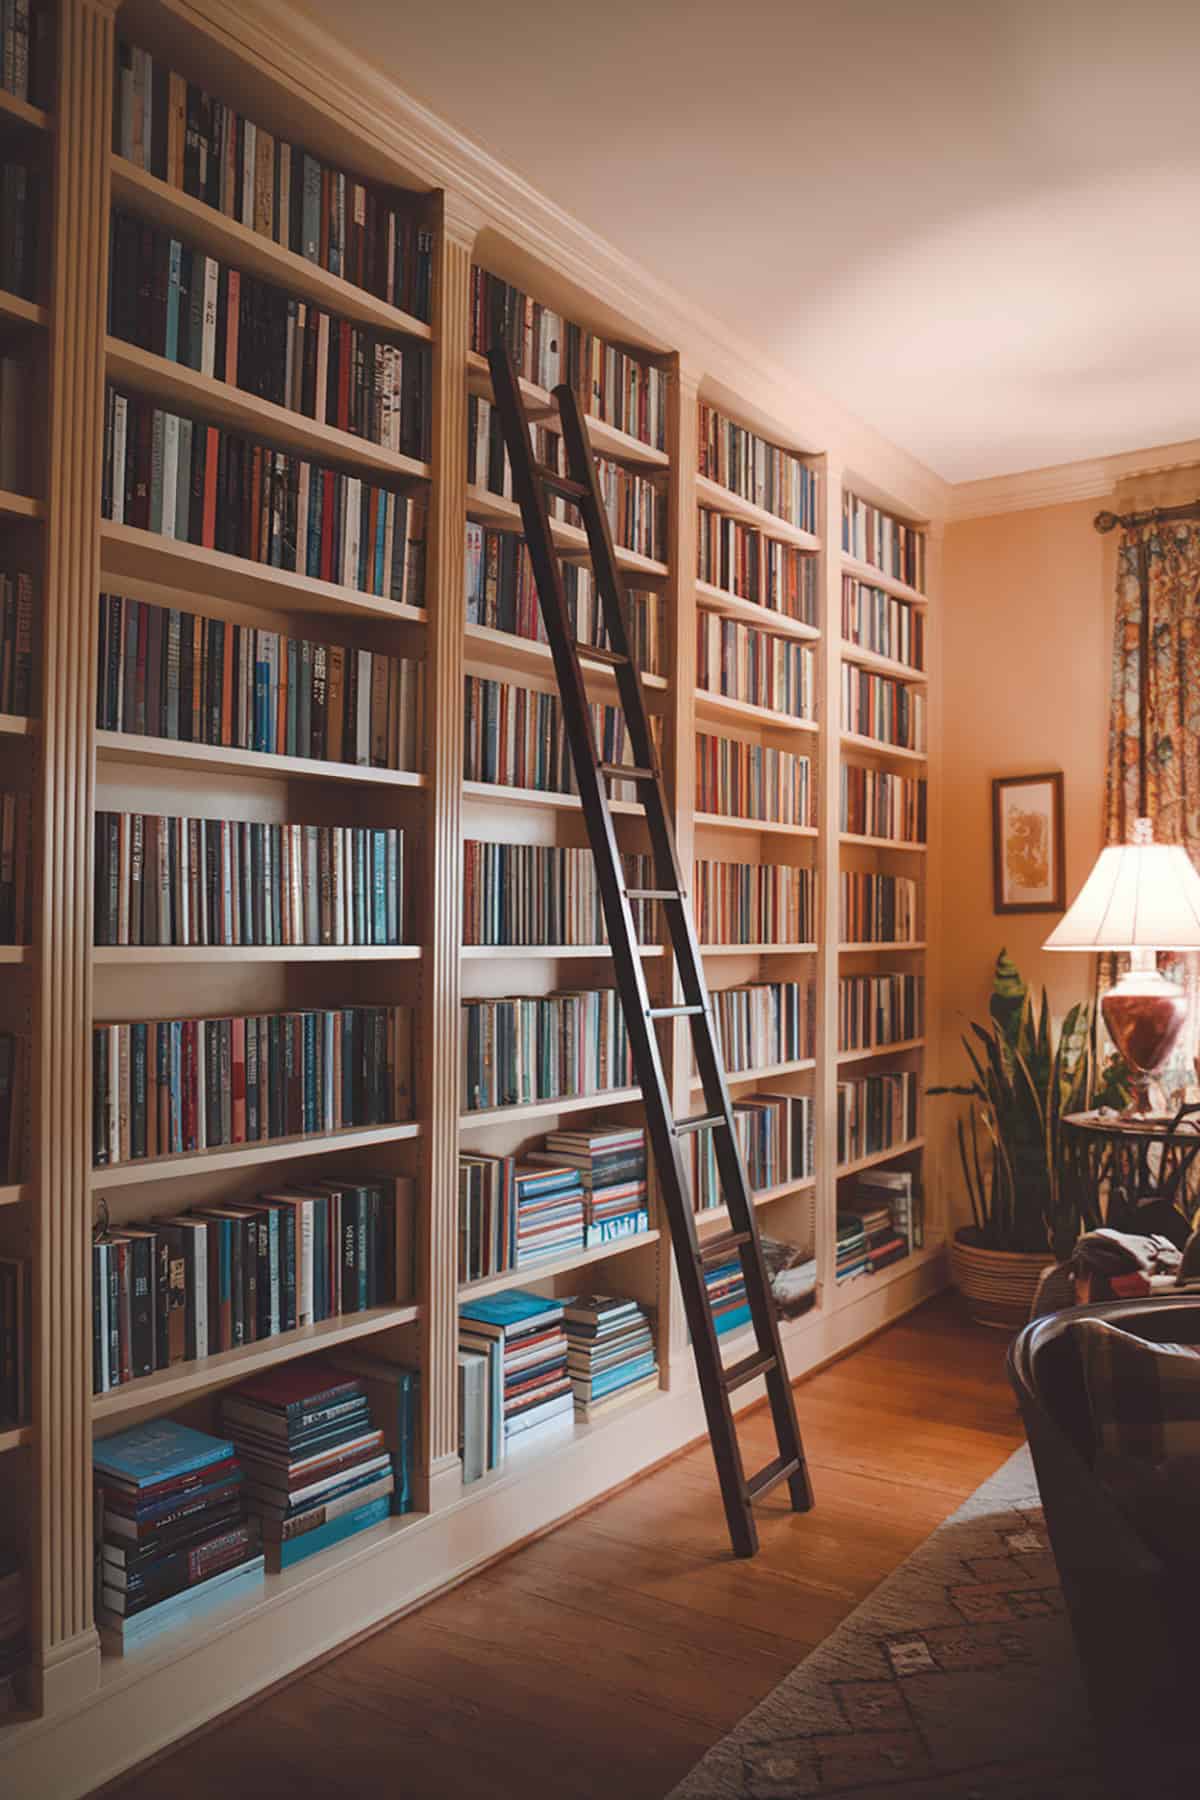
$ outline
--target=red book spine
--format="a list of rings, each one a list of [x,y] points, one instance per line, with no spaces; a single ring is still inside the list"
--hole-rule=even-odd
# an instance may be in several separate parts
[[[235,1143],[246,1142],[246,1073],[245,1018],[236,1016],[232,1022],[232,1049],[231,1114],[232,1138]]]
[[[206,432],[205,476],[202,544],[211,549],[215,544],[218,462],[220,450],[220,433],[216,427],[210,426]]]

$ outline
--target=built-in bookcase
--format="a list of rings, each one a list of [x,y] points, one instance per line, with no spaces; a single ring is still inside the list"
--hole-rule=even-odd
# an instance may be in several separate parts
[[[29,569],[29,709],[0,717],[0,787],[30,794],[37,879],[30,940],[0,947],[0,1027],[32,1041],[26,1158],[17,1182],[0,1182],[0,1253],[33,1261],[31,1416],[0,1432],[0,1540],[27,1556],[33,1614],[28,1716],[0,1722],[0,1785],[78,1793],[157,1747],[161,1720],[183,1731],[525,1537],[702,1433],[704,1420],[653,1182],[646,1228],[616,1242],[466,1283],[459,1281],[459,1153],[523,1154],[555,1128],[640,1122],[640,1096],[626,1085],[474,1107],[468,1090],[463,1008],[479,1001],[611,988],[612,961],[601,938],[510,942],[465,926],[484,845],[587,854],[582,813],[568,783],[519,767],[467,763],[481,707],[549,707],[555,686],[521,563],[518,510],[477,452],[490,395],[477,270],[521,297],[522,329],[548,314],[594,375],[584,406],[611,493],[641,521],[618,531],[684,869],[705,863],[710,898],[743,867],[738,905],[710,905],[703,949],[713,991],[787,987],[806,1022],[800,1038],[731,1072],[733,1097],[793,1103],[812,1150],[802,1169],[779,1169],[754,1195],[764,1231],[815,1261],[814,1304],[782,1333],[797,1375],[933,1291],[942,1281],[940,1204],[927,1181],[924,1248],[874,1275],[837,1282],[837,1219],[866,1163],[923,1171],[922,1131],[838,1161],[838,1084],[892,1070],[921,1074],[934,994],[924,992],[924,1029],[890,1046],[838,1047],[839,981],[854,976],[923,975],[935,929],[936,797],[931,790],[923,839],[842,825],[843,772],[862,768],[914,781],[936,765],[936,562],[920,573],[929,485],[901,458],[850,477],[850,446],[793,411],[747,364],[690,341],[687,325],[514,226],[511,213],[454,190],[416,127],[393,133],[298,40],[286,49],[221,0],[200,16],[182,0],[128,0],[118,32],[181,76],[182,112],[145,145],[112,136],[118,29],[99,0],[58,0],[56,64],[63,100],[42,110],[0,94],[0,154],[19,144],[39,166],[43,230],[31,295],[0,294],[0,352],[16,344],[49,405],[14,488],[0,494],[0,570]],[[89,1506],[93,1438],[158,1415],[216,1428],[220,1394],[253,1371],[346,1345],[421,1371],[415,1507],[124,1659],[101,1655],[93,1624]],[[331,1174],[412,1176],[415,1186],[415,1286],[390,1304],[220,1351],[93,1394],[90,1244],[101,1207],[115,1228]],[[248,1016],[350,1006],[409,1008],[413,1024],[411,1117],[93,1165],[93,1029],[126,1021]],[[109,815],[400,832],[406,893],[397,942],[120,942],[93,917],[99,839]],[[652,1315],[660,1382],[634,1405],[517,1451],[491,1476],[463,1485],[456,1414],[459,1303],[512,1286],[627,1294]],[[175,512],[151,457],[144,513],[113,505],[111,388],[187,423],[194,443],[211,430],[395,497],[361,526],[358,558],[297,554],[293,514],[249,556],[200,498],[195,530],[175,447]],[[136,308],[108,306],[112,218],[123,219],[119,268],[143,227],[170,287],[173,240],[226,296],[231,272],[293,326],[322,315],[395,377],[384,415],[319,404],[304,360],[280,383],[245,359],[150,330]],[[281,158],[264,160],[248,218],[196,192],[203,91],[387,199],[428,258],[428,300],[340,273],[324,238],[308,256],[280,202]],[[111,596],[120,596],[171,670],[185,617],[206,620],[189,644],[233,643],[235,627],[321,648],[326,723],[280,727],[270,653],[249,692],[219,682],[200,731],[179,730],[180,704],[139,674],[137,635],[111,664]],[[394,589],[364,555],[362,532],[402,513],[424,578]],[[388,729],[360,737],[346,672],[367,657],[408,670],[386,694]],[[682,1020],[663,1030],[664,1059],[676,1113],[695,1110],[692,1049]],[[573,599],[588,618],[582,531],[567,509],[555,525]],[[661,921],[649,920],[642,949],[652,995],[672,999]],[[620,847],[632,858],[649,850],[638,807],[614,803]],[[553,428],[546,357],[521,384],[538,425]],[[856,892],[853,936],[842,931],[843,874],[912,882]],[[846,493],[878,509],[877,520],[842,540]],[[611,673],[598,661],[585,670],[598,709],[616,700]],[[856,700],[870,729],[845,728],[843,684],[863,676]],[[899,717],[926,736],[890,746],[880,738]],[[114,680],[132,682],[132,713],[109,706]],[[900,904],[904,941],[877,941]],[[698,1214],[701,1236],[721,1228],[722,1207]],[[341,745],[327,725],[340,681]]]

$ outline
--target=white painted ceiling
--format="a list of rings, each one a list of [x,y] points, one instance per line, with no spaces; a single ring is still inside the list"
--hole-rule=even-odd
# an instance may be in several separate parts
[[[609,240],[954,482],[1200,436],[1200,3],[1196,0],[779,0],[433,0],[338,0],[338,20],[395,80]]]

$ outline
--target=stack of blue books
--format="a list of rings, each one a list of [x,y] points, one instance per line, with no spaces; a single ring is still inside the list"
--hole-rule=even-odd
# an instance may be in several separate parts
[[[659,1381],[653,1334],[645,1312],[636,1300],[585,1294],[564,1303],[564,1319],[568,1342],[568,1367],[574,1395],[576,1417],[590,1421],[658,1387]]]

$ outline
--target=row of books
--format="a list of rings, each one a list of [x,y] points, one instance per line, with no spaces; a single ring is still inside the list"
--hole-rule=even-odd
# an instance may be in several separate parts
[[[839,1165],[901,1145],[917,1135],[919,1076],[914,1070],[872,1074],[837,1083],[837,1158]]]
[[[615,988],[558,992],[549,995],[477,999],[464,1002],[462,1042],[464,1107],[468,1111],[523,1105],[626,1087],[633,1082],[633,1066],[622,1008]]]
[[[798,718],[813,720],[816,708],[816,658],[810,646],[790,638],[773,635],[712,612],[697,613],[697,686],[702,689]]]
[[[667,509],[665,492],[654,480],[608,458],[597,455],[595,465],[601,500],[609,519],[615,544],[647,557],[665,561],[667,541]],[[510,463],[496,408],[484,397],[472,395],[468,400],[467,483],[508,499],[514,498]],[[565,474],[565,461],[560,434],[536,423],[531,428],[535,462]],[[549,516],[579,524],[576,509],[559,495],[547,495]]]
[[[842,760],[840,774],[840,829],[845,833],[923,844],[927,841],[927,783],[924,777],[912,778],[870,768]]]
[[[404,941],[405,897],[404,835],[401,829],[266,823],[100,811],[95,814],[95,942],[101,945],[397,945]],[[0,919],[3,906],[3,855],[0,847]]]
[[[29,423],[32,413],[33,386],[31,365],[24,353],[0,353],[0,489],[23,494],[31,493],[32,477]]]
[[[463,944],[471,945],[519,946],[524,945],[592,946],[608,942],[594,863],[590,850],[533,844],[498,843],[467,839],[463,847]],[[632,899],[630,905],[639,942],[654,942],[658,931],[657,903]],[[650,857],[626,854],[622,860],[628,887],[645,888],[655,886]]]
[[[816,530],[818,485],[816,473],[795,456],[722,415],[718,409],[701,400],[698,415],[698,472],[796,527],[810,531]]]
[[[562,721],[559,694],[467,674],[465,684],[463,779],[554,793],[575,793],[577,789],[571,752]],[[624,714],[619,706],[592,703],[590,709],[597,750],[605,763],[634,763]],[[632,794],[631,784],[617,781],[609,786],[610,798],[627,798]]]
[[[109,276],[109,330],[115,337],[297,413],[422,461],[428,457],[430,389],[428,348],[422,344],[393,342],[222,262],[142,220],[115,210],[112,217]]]
[[[726,1069],[731,1072],[742,1072],[813,1057],[815,1053],[816,1000],[813,984],[786,981],[750,984],[719,990],[711,995],[713,1015]]]
[[[102,500],[104,518],[275,568],[417,607],[424,603],[426,505],[419,499],[219,427],[173,413],[141,395],[122,393],[110,384],[107,395]]]
[[[582,411],[660,450],[665,448],[668,381],[666,372],[612,345],[542,305],[517,288],[476,265],[472,267],[471,348],[484,355],[495,345],[507,345],[519,376],[549,390],[563,383],[571,388]]]
[[[100,1167],[229,1145],[394,1123],[412,1116],[412,1014],[406,1006],[351,1006],[244,1016],[143,1021],[99,1025],[93,1030],[93,1163]]]
[[[311,262],[423,320],[429,319],[434,238],[421,222],[420,201],[398,190],[379,191],[258,125],[142,49],[121,40],[117,46],[113,151],[152,175]]]
[[[548,642],[530,559],[525,541],[511,530],[495,529],[469,519],[466,528],[466,622],[505,632],[531,641]],[[564,563],[561,568],[564,594],[576,642],[604,648],[609,646],[599,595],[591,569],[578,563]],[[635,660],[644,673],[660,672],[664,653],[663,604],[661,594],[629,589],[627,619]]]
[[[817,939],[815,870],[796,865],[756,864],[699,859],[695,862],[692,910],[699,941],[702,945],[811,943]]]
[[[0,944],[29,944],[32,936],[32,816],[30,796],[24,792],[0,791]]]
[[[0,289],[31,301],[36,299],[39,281],[40,185],[36,171],[10,153],[0,154]]]
[[[926,749],[927,713],[924,690],[843,660],[841,667],[842,721],[844,730],[898,747],[922,751]]]
[[[696,733],[696,811],[774,823],[811,826],[811,766],[809,757],[746,741],[702,732]]]
[[[25,1259],[0,1255],[0,1426],[13,1426],[23,1422],[30,1417],[31,1344],[31,1264]]]
[[[918,939],[918,884],[911,878],[871,872],[843,870],[840,877],[841,899],[840,937],[844,943],[902,943]]]
[[[0,14],[0,87],[22,100],[39,105],[45,104],[53,76],[53,40],[50,17],[52,9],[38,0],[6,0]]]
[[[0,712],[26,717],[33,711],[34,578],[28,570],[0,569]]]
[[[523,1270],[628,1237],[648,1229],[647,1174],[645,1135],[641,1127],[619,1126],[606,1130],[588,1128],[547,1133],[542,1146],[519,1157],[459,1152],[459,1283],[465,1283],[514,1270]]]
[[[24,1178],[26,1143],[26,1106],[29,1078],[29,1039],[16,1033],[0,1031],[0,1184],[18,1183]]]
[[[413,1292],[414,1199],[412,1178],[389,1176],[329,1180],[262,1193],[248,1202],[202,1205],[140,1225],[103,1229],[93,1241],[93,1387],[102,1393],[167,1368],[338,1317],[408,1300]]]
[[[842,498],[842,551],[919,590],[923,589],[925,577],[925,536],[923,532],[907,524],[845,489]]]
[[[924,1030],[924,979],[911,974],[892,974],[842,976],[838,984],[838,1046],[841,1051],[850,1051],[891,1044],[920,1037]]]
[[[805,1181],[814,1173],[814,1125],[812,1096],[760,1092],[734,1100],[735,1126],[750,1189],[760,1193],[791,1181]],[[693,1134],[691,1178],[694,1205],[697,1213],[727,1204],[719,1173],[714,1132],[709,1128]]]
[[[414,660],[300,638],[111,594],[100,595],[96,724],[102,730],[367,767],[416,770],[423,752],[421,664]]]
[[[908,1256],[916,1246],[912,1171],[869,1170],[858,1176],[850,1208],[839,1208],[837,1219],[836,1280],[840,1282],[875,1273]]]
[[[812,554],[778,540],[737,519],[702,506],[698,508],[697,577],[701,581],[800,622],[816,624],[818,563]]]
[[[844,575],[843,580],[842,611],[842,635],[845,641],[863,650],[907,664],[918,670],[925,668],[925,620],[923,611],[854,576]]]

